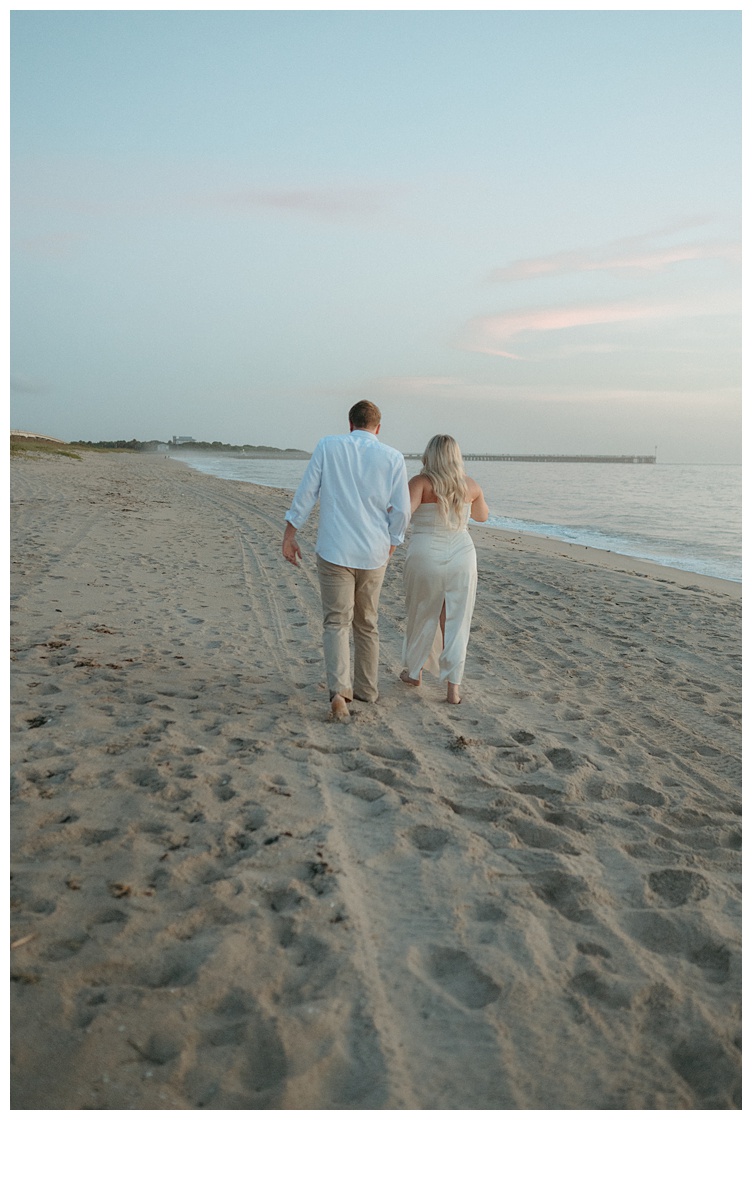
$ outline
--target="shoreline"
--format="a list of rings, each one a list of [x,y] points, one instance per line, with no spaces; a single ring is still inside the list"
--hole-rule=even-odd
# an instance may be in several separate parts
[[[585,565],[650,579],[656,582],[741,599],[743,583],[718,577],[691,572],[666,566],[656,562],[626,555],[613,551],[602,550],[543,536],[480,526],[472,526],[485,536],[501,535],[502,542],[523,551],[535,549],[556,557],[567,558]]]
[[[621,573],[690,590],[696,590],[741,600],[743,583],[718,577],[700,574],[662,565],[653,561],[564,541],[556,538],[487,526],[471,522],[470,530],[477,547],[483,546],[485,539],[507,549],[525,553],[534,552],[553,558],[567,559],[587,566]],[[223,482],[241,487],[279,493],[285,497],[285,510],[295,490],[276,486],[229,479]],[[307,526],[302,533],[308,535]]]
[[[480,573],[461,706],[450,707],[434,678],[413,690],[399,683],[404,615],[403,548],[389,562],[380,605],[380,696],[343,726],[328,720],[312,520],[302,533],[303,566],[285,565],[279,545],[289,490],[229,481],[140,456],[82,453],[81,461],[39,456],[11,462],[11,922],[12,1108],[17,1109],[701,1110],[740,1108],[741,934],[741,639],[739,598],[678,572],[655,578],[605,552],[579,560],[568,544],[474,527]]]
[[[605,550],[543,534],[531,534],[522,529],[510,529],[471,523],[471,528],[488,534],[495,533],[510,541],[518,542],[524,546],[534,547],[539,544],[551,545],[553,552],[572,552],[571,556],[578,561],[592,565],[609,566],[614,559],[614,569],[629,570],[628,564],[634,564],[636,572],[661,581],[705,588],[709,580],[711,591],[730,596],[741,596],[742,582],[719,576],[690,571],[613,550]],[[189,463],[185,457],[171,456],[170,460],[190,467],[196,472],[234,484],[247,485],[283,492],[292,496],[295,488],[287,488],[276,485],[244,480],[232,479],[202,471]]]

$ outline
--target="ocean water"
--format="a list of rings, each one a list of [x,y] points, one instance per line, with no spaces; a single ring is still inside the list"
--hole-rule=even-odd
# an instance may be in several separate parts
[[[729,465],[533,463],[485,462],[467,462],[467,471],[482,485],[490,510],[488,525],[538,535],[618,553],[709,576],[738,581],[742,578],[741,545],[741,466]],[[223,478],[294,489],[302,477],[306,460],[236,458],[220,455],[183,455],[181,460],[201,471]],[[419,472],[419,460],[407,460],[408,476]]]

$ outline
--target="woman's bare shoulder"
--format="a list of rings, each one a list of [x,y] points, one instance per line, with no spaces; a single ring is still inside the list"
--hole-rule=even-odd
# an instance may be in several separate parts
[[[465,479],[468,499],[473,500],[482,494],[482,487],[471,477],[466,475]]]

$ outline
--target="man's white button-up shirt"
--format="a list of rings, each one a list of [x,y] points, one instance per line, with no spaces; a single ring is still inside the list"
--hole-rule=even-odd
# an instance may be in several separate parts
[[[302,528],[318,499],[320,507],[316,553],[328,562],[352,568],[375,569],[384,565],[389,557],[390,546],[402,544],[411,514],[411,507],[404,456],[398,450],[380,443],[375,434],[357,428],[348,434],[324,437],[317,445],[285,518],[297,529]]]

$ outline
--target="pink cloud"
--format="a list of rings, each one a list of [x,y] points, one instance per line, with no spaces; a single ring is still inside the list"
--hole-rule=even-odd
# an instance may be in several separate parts
[[[516,260],[505,267],[494,270],[488,277],[489,282],[507,282],[581,272],[605,271],[614,273],[625,272],[658,272],[675,263],[704,260],[721,260],[735,262],[740,259],[741,249],[739,242],[716,240],[699,243],[695,242],[663,247],[649,246],[647,238],[631,238],[608,246],[599,250],[581,250],[528,259]]]
[[[664,320],[682,316],[710,315],[732,311],[732,297],[706,296],[697,299],[687,298],[676,300],[653,301],[642,299],[601,303],[577,304],[548,307],[534,307],[509,311],[505,313],[475,318],[468,323],[461,344],[464,349],[495,356],[510,356],[504,346],[509,340],[523,334],[550,332],[581,327],[618,324],[630,322]]]

